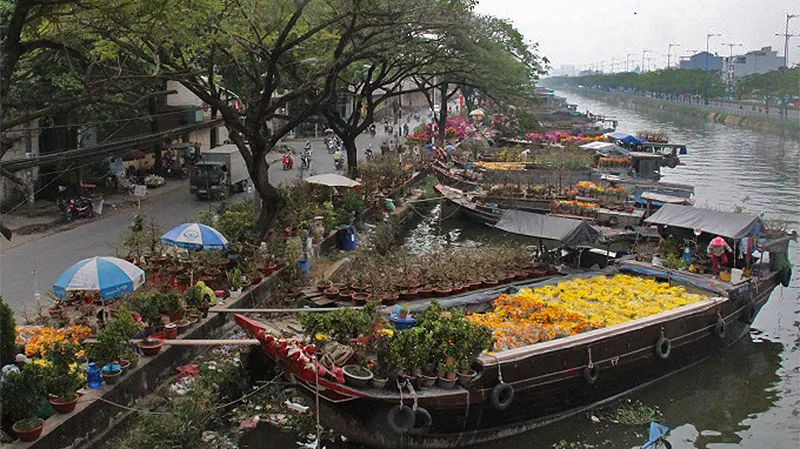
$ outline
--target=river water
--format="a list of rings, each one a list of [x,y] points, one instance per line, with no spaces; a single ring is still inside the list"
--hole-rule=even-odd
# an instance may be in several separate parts
[[[778,287],[755,321],[750,336],[699,365],[639,392],[631,398],[651,407],[657,407],[663,415],[662,423],[671,429],[668,439],[675,449],[795,449],[800,447],[800,280],[800,246],[794,241],[790,246],[790,256],[794,264],[795,277],[788,288]],[[738,206],[755,213],[765,212],[765,218],[787,220],[789,228],[800,229],[800,142],[762,133],[696,120],[670,112],[633,110],[568,92],[560,93],[581,110],[615,118],[619,123],[618,130],[634,134],[640,130],[665,130],[673,142],[687,143],[690,153],[681,157],[685,165],[663,170],[663,181],[694,184],[697,206],[728,210]],[[548,449],[562,440],[600,449],[638,448],[647,441],[647,426],[623,426],[610,423],[599,413],[601,423],[594,423],[588,415],[581,415],[527,434],[483,446],[489,449],[513,448]],[[406,245],[419,252],[443,246],[480,246],[483,242],[500,238],[473,224],[459,215],[437,206],[407,235]]]
[[[790,449],[800,447],[800,287],[800,245],[792,242],[790,251],[796,274],[789,288],[778,287],[758,316],[750,336],[701,364],[636,394],[632,399],[661,410],[664,424],[671,428],[669,440],[675,449],[722,449],[737,448],[760,449]],[[664,181],[695,185],[696,206],[730,211],[736,206],[752,213],[765,212],[765,218],[787,221],[789,228],[800,229],[800,142],[758,132],[703,121],[664,111],[642,111],[602,102],[570,92],[559,92],[581,110],[616,118],[620,124],[617,130],[633,134],[641,130],[665,130],[671,141],[688,144],[689,154],[681,157],[684,165],[662,171]],[[632,427],[592,422],[588,416],[579,416],[537,431],[485,446],[491,449],[509,448],[548,449],[561,440],[584,443],[599,448],[637,448],[647,440],[645,427]],[[428,250],[443,246],[478,246],[484,241],[497,238],[460,216],[437,207],[410,232],[405,244],[417,250]]]

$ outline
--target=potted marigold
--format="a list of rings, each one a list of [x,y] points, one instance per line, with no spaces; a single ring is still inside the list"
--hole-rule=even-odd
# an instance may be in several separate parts
[[[74,343],[57,341],[49,344],[45,353],[45,360],[50,364],[45,377],[45,386],[49,402],[58,413],[63,414],[71,413],[75,408],[79,395],[75,392],[83,385],[84,379],[79,368],[77,354],[82,352],[81,346]]]
[[[0,399],[3,405],[3,415],[8,417],[14,423],[12,429],[19,439],[24,442],[35,441],[40,437],[43,429],[43,420],[35,415],[37,409],[44,396],[43,373],[41,365],[28,364],[19,372],[11,372],[5,376],[0,389]]]

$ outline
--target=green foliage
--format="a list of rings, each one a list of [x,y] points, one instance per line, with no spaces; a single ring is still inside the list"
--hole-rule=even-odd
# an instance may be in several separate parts
[[[237,203],[229,204],[225,203],[221,204],[216,213],[218,220],[215,225],[212,221],[213,214],[208,211],[200,211],[197,215],[198,221],[217,230],[221,233],[232,243],[252,243],[255,239],[252,231],[255,219],[252,200],[246,200]]]
[[[4,379],[0,388],[0,401],[3,405],[2,416],[11,422],[34,419],[36,410],[45,395],[45,386],[46,372],[44,367],[36,364],[26,364],[19,373],[10,373]]]
[[[16,354],[16,325],[13,311],[0,295],[0,366],[4,366],[9,363],[12,363]]]
[[[143,215],[137,213],[134,217],[128,233],[123,239],[123,244],[129,254],[139,259],[143,256],[158,254],[160,247],[160,238],[163,234],[160,225],[152,219],[147,218]]]
[[[788,101],[793,96],[797,96],[800,90],[800,67],[796,67],[789,69],[782,67],[777,70],[761,74],[752,74],[740,80],[736,84],[737,95],[741,96],[752,95],[759,95],[766,98],[775,97]]]
[[[656,407],[651,407],[642,403],[636,399],[636,401],[626,400],[615,408],[607,417],[612,421],[624,425],[635,426],[647,424],[651,422],[660,421],[663,417],[661,411]]]
[[[298,318],[306,335],[314,338],[319,334],[325,335],[329,338],[344,344],[348,344],[350,339],[371,334],[379,318],[376,313],[379,302],[371,301],[361,309],[343,309],[326,313],[301,313]]]
[[[575,86],[579,85],[607,89],[627,88],[647,92],[654,92],[677,95],[700,95],[707,92],[709,97],[717,97],[723,95],[725,91],[725,87],[717,71],[665,69],[638,74],[632,72],[592,75],[577,77],[561,78],[551,81],[557,84],[563,83]]]
[[[87,352],[90,358],[102,366],[120,360],[122,355],[126,350],[129,345],[129,339],[135,335],[140,329],[140,325],[132,320],[130,312],[121,309],[117,314],[96,337],[97,342],[88,346]]]

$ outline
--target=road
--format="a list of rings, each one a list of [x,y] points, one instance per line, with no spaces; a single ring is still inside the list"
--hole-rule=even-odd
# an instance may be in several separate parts
[[[5,249],[2,245],[7,242],[0,237],[0,295],[17,313],[26,310],[33,312],[36,306],[35,293],[37,289],[46,302],[46,293],[61,273],[72,264],[80,260],[99,255],[114,255],[121,246],[122,236],[127,232],[135,209],[127,209],[63,232],[56,233],[22,245]],[[142,213],[158,222],[165,232],[178,224],[193,221],[197,211],[218,206],[218,202],[198,201],[188,193],[188,183],[185,189],[178,189],[174,193],[157,196],[142,203]],[[332,157],[323,146],[322,140],[313,141],[314,149],[311,171],[303,176],[335,172]],[[295,157],[294,170],[284,171],[279,160],[270,166],[270,182],[275,185],[294,182],[300,178],[299,157]],[[361,159],[368,144],[372,144],[373,152],[378,153],[381,142],[388,137],[379,125],[379,133],[372,139],[367,133],[357,139]],[[300,139],[286,142],[298,150],[302,149],[305,140]],[[249,194],[243,193],[229,199],[240,199]]]

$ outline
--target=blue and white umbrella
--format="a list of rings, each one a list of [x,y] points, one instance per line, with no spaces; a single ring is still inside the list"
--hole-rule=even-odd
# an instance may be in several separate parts
[[[55,297],[65,301],[67,291],[99,291],[103,299],[110,299],[131,293],[145,282],[145,272],[135,265],[125,260],[113,257],[95,257],[80,261],[69,268],[57,279],[53,286]]]
[[[162,236],[160,240],[162,244],[191,250],[204,250],[211,251],[224,249],[228,247],[228,240],[218,231],[208,226],[198,223],[187,223],[178,226],[169,231]]]

